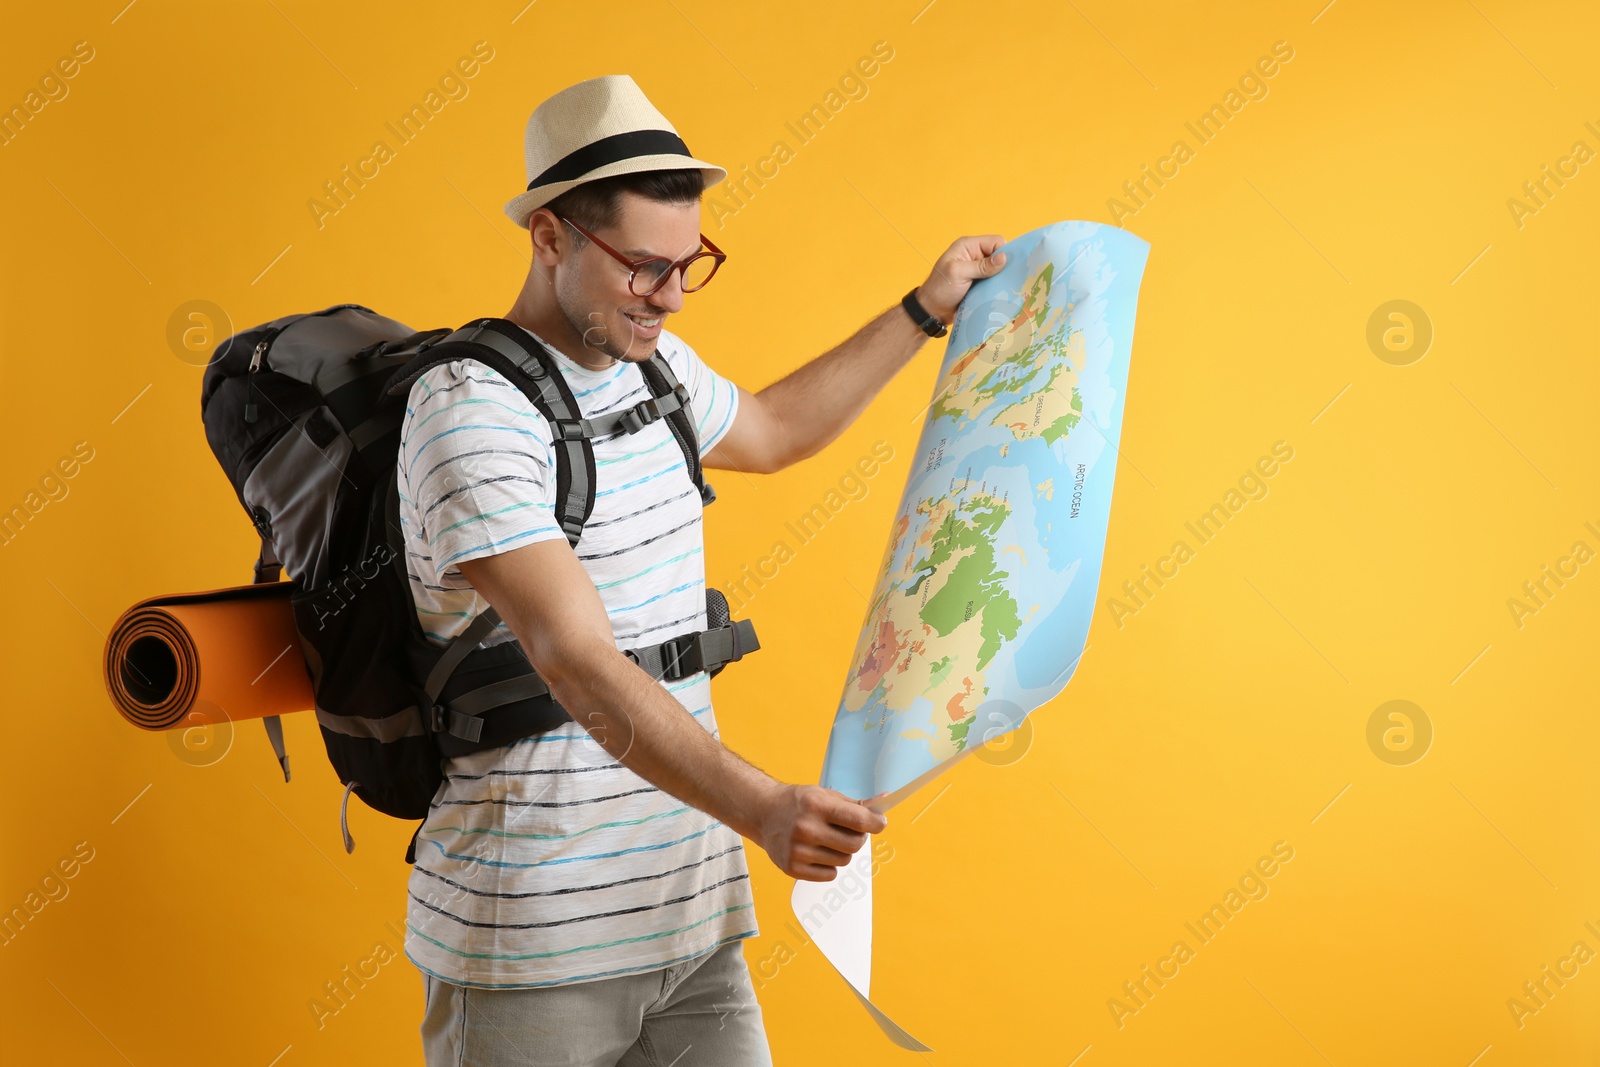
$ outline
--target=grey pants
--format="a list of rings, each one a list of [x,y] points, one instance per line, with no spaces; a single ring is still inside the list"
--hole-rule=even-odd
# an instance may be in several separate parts
[[[425,1005],[421,1031],[426,1067],[554,1067],[770,1067],[771,1060],[759,1006],[755,998],[739,939],[694,958],[660,970],[572,984],[530,989],[483,989],[458,986],[424,974]]]

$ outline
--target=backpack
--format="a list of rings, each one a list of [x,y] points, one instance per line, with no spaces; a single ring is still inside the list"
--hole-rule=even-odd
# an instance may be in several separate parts
[[[639,366],[652,396],[626,410],[586,420],[551,354],[520,326],[500,318],[477,319],[457,329],[414,330],[358,304],[339,304],[314,313],[293,314],[238,332],[219,344],[202,378],[202,418],[208,443],[261,538],[254,582],[277,582],[285,569],[295,587],[288,599],[315,696],[315,713],[328,756],[345,789],[339,810],[345,850],[354,851],[346,813],[351,793],[376,810],[403,820],[424,819],[444,780],[442,759],[484,750],[552,729],[570,720],[514,640],[481,649],[478,645],[501,620],[491,606],[443,648],[425,638],[412,600],[398,506],[397,456],[410,387],[429,368],[466,358],[491,366],[521,390],[552,428],[558,521],[574,547],[594,504],[596,473],[591,437],[618,432],[631,433],[665,417],[705,506],[716,498],[703,476],[689,398],[659,350]],[[707,629],[623,652],[655,677],[675,680],[703,669],[712,675],[760,646],[749,620],[731,620],[724,595],[707,586]],[[287,782],[290,769],[277,716],[264,723]],[[415,833],[405,858],[414,861]]]

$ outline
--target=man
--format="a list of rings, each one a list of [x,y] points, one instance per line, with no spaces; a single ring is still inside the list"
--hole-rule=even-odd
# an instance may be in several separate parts
[[[706,627],[700,500],[667,420],[595,439],[596,502],[575,550],[556,523],[552,429],[518,389],[485,364],[460,359],[429,370],[411,388],[398,466],[413,597],[425,631],[443,645],[490,605],[504,620],[484,643],[516,642],[573,721],[513,744],[447,760],[447,779],[419,833],[409,896],[406,953],[425,975],[423,1038],[428,1064],[769,1064],[771,1058],[739,942],[757,932],[741,835],[759,844],[787,875],[827,882],[887,819],[833,790],[778,782],[721,745],[704,670],[672,682],[656,679],[621,652]],[[664,323],[722,262],[699,237],[700,193],[727,173],[695,158],[630,77],[617,74],[578,83],[539,105],[526,126],[527,191],[507,203],[507,215],[531,232],[532,268],[507,318],[547,347],[587,419],[628,408],[649,394],[638,365],[658,349],[687,390],[704,467],[770,473],[818,452],[851,423],[900,367],[949,322],[971,282],[1000,268],[998,235],[957,240],[921,287],[836,348],[754,395],[713,370]],[[774,331],[800,316],[809,295],[795,291],[771,319]]]

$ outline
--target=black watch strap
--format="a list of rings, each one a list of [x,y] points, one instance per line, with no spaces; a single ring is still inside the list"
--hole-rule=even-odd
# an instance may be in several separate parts
[[[916,298],[916,288],[912,288],[902,300],[901,304],[916,325],[931,337],[944,337],[948,332],[948,327],[929,313],[925,309]]]

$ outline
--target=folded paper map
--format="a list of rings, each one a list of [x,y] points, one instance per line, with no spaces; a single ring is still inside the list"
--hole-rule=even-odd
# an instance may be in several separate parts
[[[1100,577],[1120,439],[1138,293],[1149,245],[1119,227],[1065,220],[1005,243],[1006,263],[998,274],[975,283],[961,303],[847,676],[826,753],[820,784],[861,800],[888,794],[871,805],[884,812],[993,738],[1017,729],[1029,713],[1061,693],[1084,653]],[[791,904],[804,927],[888,1034],[905,1048],[927,1050],[873,1005],[868,996],[871,958],[870,848],[838,876],[865,879],[868,889],[847,895],[828,882],[797,882]]]

